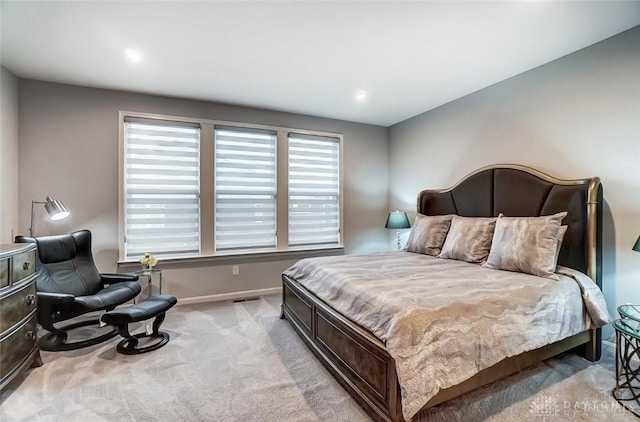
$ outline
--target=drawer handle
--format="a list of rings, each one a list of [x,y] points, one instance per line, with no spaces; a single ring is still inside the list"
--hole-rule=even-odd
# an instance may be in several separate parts
[[[27,261],[23,263],[23,270],[28,270],[30,266],[30,262]]]
[[[25,333],[25,335],[26,339],[30,340],[34,340],[36,337],[36,335],[34,331],[33,330],[29,330],[29,331]]]
[[[33,294],[28,294],[26,298],[26,301],[27,305],[33,305],[35,302],[35,295]]]

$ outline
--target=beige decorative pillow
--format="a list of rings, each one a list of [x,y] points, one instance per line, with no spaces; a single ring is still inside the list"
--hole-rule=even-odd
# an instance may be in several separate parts
[[[500,213],[497,222],[489,256],[484,266],[488,268],[522,272],[552,279],[559,279],[554,272],[556,268],[557,254],[559,250],[559,238],[561,222],[568,212],[562,212],[550,216],[532,217],[505,217]]]
[[[497,218],[464,217],[458,216],[454,216],[451,222],[451,226],[448,233],[441,252],[437,257],[460,260],[475,263],[479,263],[486,259],[489,254],[491,243]]]
[[[426,216],[422,214],[417,214],[409,237],[407,242],[406,251],[431,255],[435,256],[439,254],[450,226],[452,215],[430,216]]]

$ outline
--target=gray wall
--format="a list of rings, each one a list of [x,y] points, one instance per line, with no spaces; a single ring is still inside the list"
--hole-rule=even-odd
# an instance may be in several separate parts
[[[18,79],[11,73],[0,65],[0,243],[11,243],[13,239],[13,232],[17,233],[18,223]]]
[[[2,70],[2,142],[15,145],[15,133],[19,133],[19,233],[25,233],[29,224],[30,201],[50,195],[62,199],[74,213],[71,218],[55,224],[45,219],[43,207],[37,208],[35,228],[38,235],[88,228],[95,232],[94,247],[99,267],[106,272],[117,269],[117,150],[118,110],[147,112],[342,132],[345,140],[345,241],[348,254],[390,249],[393,241],[382,227],[388,209],[414,210],[418,190],[450,186],[470,171],[487,164],[511,162],[529,165],[561,178],[602,177],[606,201],[604,287],[612,312],[622,302],[640,302],[640,290],[636,288],[640,275],[640,256],[629,249],[640,232],[640,71],[640,27],[617,36],[386,129],[380,127],[242,107],[32,81],[19,79],[19,132],[10,127],[15,118],[15,93],[15,78]],[[165,271],[166,291],[183,298],[279,286],[279,272],[298,257],[288,256],[279,261],[258,259],[177,264]],[[10,205],[17,189],[4,172],[16,162],[2,151],[2,240],[6,239],[10,224],[5,224],[5,203]],[[230,266],[240,263],[241,275],[232,278]]]
[[[88,227],[94,234],[94,254],[101,271],[115,271],[118,251],[118,111],[122,110],[270,125],[344,133],[344,236],[347,254],[388,249],[392,247],[384,227],[388,202],[388,129],[383,127],[227,105],[19,79],[19,229],[24,234],[29,227],[30,203],[32,199],[42,200],[48,195],[63,201],[73,214],[69,219],[51,223],[45,216],[44,207],[36,207],[35,234],[40,235],[65,232]],[[164,265],[164,291],[185,298],[280,286],[280,273],[300,256],[285,256],[275,260],[248,259]],[[235,264],[240,264],[240,275],[233,278],[231,268]]]
[[[448,187],[480,166],[498,163],[515,163],[528,165],[560,178],[580,178],[598,176],[602,179],[605,202],[604,237],[604,290],[612,316],[616,306],[627,302],[640,303],[640,254],[630,250],[640,232],[640,26],[612,38],[390,127],[390,207],[414,210],[416,194],[420,189]]]

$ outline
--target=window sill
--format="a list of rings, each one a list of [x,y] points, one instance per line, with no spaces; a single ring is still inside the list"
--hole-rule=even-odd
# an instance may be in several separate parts
[[[309,257],[321,256],[344,255],[344,246],[332,246],[330,247],[320,247],[312,249],[294,249],[274,251],[258,252],[234,253],[210,255],[202,255],[189,257],[169,258],[159,259],[159,266],[164,265],[181,264],[204,263],[226,264],[246,261],[257,262],[278,260],[301,259]],[[116,262],[118,266],[125,269],[129,267],[140,267],[139,260],[120,260]]]

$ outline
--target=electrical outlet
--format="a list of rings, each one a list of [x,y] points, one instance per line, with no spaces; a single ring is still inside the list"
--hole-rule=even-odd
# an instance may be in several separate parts
[[[234,265],[232,268],[232,274],[235,276],[239,275],[239,267],[238,265]]]

